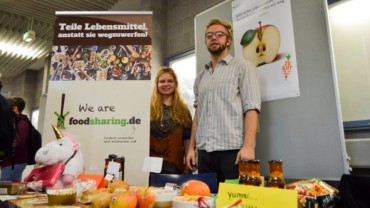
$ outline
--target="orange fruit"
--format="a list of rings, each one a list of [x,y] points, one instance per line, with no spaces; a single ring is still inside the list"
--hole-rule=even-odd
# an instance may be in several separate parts
[[[180,192],[181,195],[194,195],[205,196],[209,196],[211,195],[209,186],[204,182],[203,181],[195,180],[189,180],[185,182],[184,182],[181,187]]]

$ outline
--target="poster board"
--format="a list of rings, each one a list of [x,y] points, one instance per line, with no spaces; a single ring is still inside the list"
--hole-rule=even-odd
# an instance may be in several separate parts
[[[56,125],[64,133],[68,133],[76,137],[81,144],[80,149],[84,157],[84,169],[86,174],[104,174],[105,160],[111,153],[125,158],[124,167],[120,175],[117,174],[116,179],[123,179],[129,183],[139,186],[146,185],[149,173],[142,170],[145,158],[149,155],[150,101],[151,89],[150,75],[152,24],[152,12],[148,11],[138,12],[74,12],[56,12],[57,16],[52,49],[45,116],[43,135],[43,145],[55,139],[51,124]]]
[[[327,28],[325,22],[325,6],[323,1],[310,2],[301,0],[302,1],[291,1],[293,22],[300,88],[301,96],[273,101],[263,102],[260,117],[260,131],[257,135],[256,156],[261,162],[261,174],[268,177],[268,160],[275,159],[280,159],[284,161],[284,174],[286,178],[301,179],[316,177],[326,180],[339,180],[342,174],[349,172],[348,168],[347,155],[345,148],[342,121],[338,105],[337,88],[333,74],[328,39]],[[195,16],[195,38],[197,69],[198,73],[203,69],[205,64],[211,59],[204,43],[204,33],[207,22],[212,18],[221,18],[232,22],[231,1],[225,1]],[[232,55],[235,49],[231,48]]]
[[[290,1],[248,0],[250,1],[238,0],[234,0],[232,4],[233,28],[233,42],[235,51],[235,57],[239,57],[250,61],[256,65],[260,77],[261,87],[261,98],[262,102],[295,97],[300,96],[298,77],[297,59],[295,49],[294,33],[293,28]]]

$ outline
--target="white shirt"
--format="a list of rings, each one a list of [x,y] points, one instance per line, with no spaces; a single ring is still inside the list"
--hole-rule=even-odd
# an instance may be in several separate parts
[[[195,99],[194,106],[196,106],[198,111],[198,123],[196,135],[196,147],[201,150],[206,150],[207,152],[227,150],[240,149],[243,143],[244,129],[244,115],[247,110],[254,109],[260,110],[261,106],[260,85],[257,68],[249,61],[233,57],[229,54],[222,60],[220,60],[213,73],[210,63],[206,65],[204,70],[199,73],[195,81],[194,88]]]

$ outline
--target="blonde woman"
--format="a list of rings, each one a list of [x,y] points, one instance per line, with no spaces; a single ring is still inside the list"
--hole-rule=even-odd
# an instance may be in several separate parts
[[[155,79],[155,84],[151,98],[150,135],[150,157],[163,157],[163,164],[161,173],[173,173],[177,174],[184,173],[186,170],[184,160],[185,155],[188,149],[191,132],[192,117],[188,108],[180,93],[179,89],[177,76],[172,68],[162,67],[157,73]]]

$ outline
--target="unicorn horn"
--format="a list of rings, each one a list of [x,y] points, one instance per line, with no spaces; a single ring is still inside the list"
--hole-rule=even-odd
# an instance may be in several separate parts
[[[52,127],[56,136],[57,139],[60,139],[64,137],[62,133],[57,127],[58,126],[56,126],[52,124]]]

